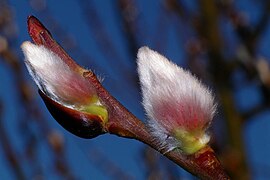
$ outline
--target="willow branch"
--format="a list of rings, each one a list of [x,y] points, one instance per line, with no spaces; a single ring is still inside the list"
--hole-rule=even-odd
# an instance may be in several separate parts
[[[122,137],[136,139],[148,145],[191,173],[203,179],[229,179],[215,155],[214,151],[208,146],[191,155],[184,154],[179,150],[175,150],[165,153],[159,147],[159,142],[154,141],[146,126],[115,99],[100,83],[93,72],[86,70],[81,67],[58,45],[49,32],[35,17],[30,16],[28,20],[28,30],[31,37],[35,44],[42,45],[59,56],[63,62],[69,66],[69,68],[78,73],[89,81],[94,87],[101,102],[107,109],[109,116],[109,120],[103,125],[98,118],[82,112],[79,113],[74,110],[67,108],[56,102],[40,91],[40,94],[49,110],[56,120],[67,129],[77,135],[83,137],[87,137],[92,138],[100,134],[107,133],[113,134]],[[83,124],[79,124],[81,114],[86,118],[90,118],[90,121],[84,122]],[[77,128],[82,128],[82,131],[74,129],[73,123],[75,123]]]

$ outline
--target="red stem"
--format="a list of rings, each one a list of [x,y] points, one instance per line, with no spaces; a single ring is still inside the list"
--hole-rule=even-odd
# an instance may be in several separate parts
[[[102,103],[106,106],[109,113],[109,120],[104,128],[107,132],[123,137],[136,139],[150,146],[158,151],[173,161],[177,164],[191,173],[203,179],[230,179],[222,167],[213,150],[208,146],[204,148],[198,152],[192,155],[185,155],[179,150],[174,150],[169,152],[165,154],[158,148],[159,146],[158,142],[154,141],[146,126],[123,106],[113,97],[110,94],[100,83],[97,79],[95,75],[91,72],[80,67],[63,49],[52,37],[48,30],[39,22],[40,21],[31,15],[28,19],[28,30],[31,37],[34,42],[39,45],[43,45],[55,53],[72,69],[80,73],[92,83],[95,88]]]

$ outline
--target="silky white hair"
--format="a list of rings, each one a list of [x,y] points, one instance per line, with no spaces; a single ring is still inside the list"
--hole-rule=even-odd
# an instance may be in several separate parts
[[[53,52],[41,45],[36,45],[30,42],[26,41],[21,46],[22,49],[25,56],[25,63],[30,74],[40,90],[48,96],[54,100],[58,102],[67,106],[73,106],[82,102],[84,98],[93,94],[94,90],[90,83],[85,79],[73,70],[71,70],[67,64],[63,62],[63,60]]]
[[[173,131],[178,128],[186,131],[199,130],[204,134],[199,141],[206,144],[209,140],[209,136],[205,132],[211,121],[215,112],[216,107],[214,103],[214,99],[210,90],[199,82],[200,81],[189,72],[182,69],[182,68],[171,62],[165,57],[147,47],[143,47],[139,49],[137,57],[138,71],[141,87],[143,99],[143,103],[148,119],[147,123],[153,136],[154,136],[156,141],[160,144],[160,149],[163,149],[165,153],[175,148],[181,146],[181,141],[177,141],[173,136]]]

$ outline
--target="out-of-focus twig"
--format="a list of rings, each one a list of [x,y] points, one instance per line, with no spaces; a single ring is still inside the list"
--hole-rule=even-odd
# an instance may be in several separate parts
[[[92,39],[93,37],[98,46],[103,53],[102,53],[109,61],[107,62],[110,67],[110,69],[115,69],[114,74],[118,74],[120,77],[120,72],[118,68],[121,67],[125,67],[125,61],[121,54],[120,55],[111,37],[110,31],[107,30],[100,17],[100,16],[95,8],[93,3],[82,1],[81,4],[82,9],[85,15],[85,19],[87,23],[87,24],[93,33]]]
[[[145,162],[146,168],[147,171],[145,172],[147,173],[146,176],[148,180],[157,180],[162,178],[162,173],[160,172],[159,163],[160,162],[158,154],[152,148],[146,147],[143,152],[143,158]]]
[[[139,47],[138,44],[136,37],[136,34],[139,34],[138,28],[136,22],[136,20],[138,16],[138,10],[136,6],[134,1],[120,0],[118,0],[118,5],[117,7],[119,8],[117,12],[119,13],[119,18],[121,21],[123,25],[123,35],[124,33],[126,40],[127,38],[128,45],[128,49],[131,56],[132,57],[136,57],[137,51]]]
[[[8,161],[8,162],[11,166],[14,173],[14,176],[18,179],[22,180],[26,179],[26,177],[22,169],[22,165],[20,164],[19,153],[14,151],[14,148],[10,142],[12,142],[11,141],[5,127],[2,116],[3,114],[3,105],[1,101],[0,102],[0,143],[2,144],[1,147],[3,148],[3,152]]]
[[[107,158],[105,154],[103,154],[100,150],[91,148],[91,149],[89,152],[89,153],[88,157],[95,166],[96,167],[105,173],[103,174],[113,179],[126,179],[133,180],[134,178],[134,177],[123,171],[120,167],[116,166],[114,162],[110,161],[109,158]]]
[[[229,145],[229,151],[236,154],[237,158],[234,164],[235,166],[233,170],[231,167],[230,171],[232,179],[247,179],[250,177],[246,161],[244,146],[242,136],[242,117],[236,110],[230,86],[230,82],[228,76],[230,77],[231,73],[221,54],[222,50],[222,40],[220,37],[218,22],[218,18],[219,16],[215,2],[215,1],[202,0],[200,3],[200,8],[201,14],[200,25],[198,29],[199,34],[205,39],[207,47],[210,67],[213,79],[220,98],[221,105],[223,106],[223,112],[226,119],[229,137],[228,141]],[[229,169],[231,165],[226,167]]]

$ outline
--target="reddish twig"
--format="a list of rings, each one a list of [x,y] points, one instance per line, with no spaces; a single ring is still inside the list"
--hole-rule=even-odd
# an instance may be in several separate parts
[[[95,88],[99,98],[108,111],[109,115],[108,123],[102,124],[98,119],[90,117],[87,121],[82,122],[82,129],[89,125],[89,133],[96,127],[98,128],[88,137],[93,137],[106,132],[123,137],[136,139],[147,144],[161,153],[183,168],[195,175],[203,179],[229,179],[215,155],[214,151],[208,146],[207,146],[194,154],[190,155],[185,155],[178,150],[174,150],[167,153],[164,152],[158,148],[159,146],[158,142],[154,141],[146,126],[123,106],[113,97],[110,94],[100,83],[92,72],[84,69],[75,63],[72,59],[56,42],[52,37],[47,29],[34,17],[30,16],[28,20],[28,29],[31,37],[35,44],[44,46],[59,56],[72,70],[77,72],[89,81]],[[65,127],[70,130],[68,126],[72,126],[73,123],[79,124],[78,114],[74,112],[74,119],[71,119],[73,115],[68,108],[63,107],[59,104],[51,99],[41,92],[40,93],[45,103],[54,117],[62,124],[64,123],[69,124]],[[65,111],[69,114],[70,118],[66,119],[60,119],[58,118],[64,116],[58,112],[65,113]],[[81,112],[84,117],[88,117],[86,113]]]

